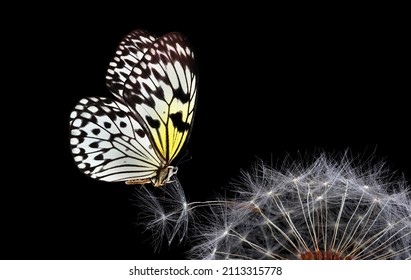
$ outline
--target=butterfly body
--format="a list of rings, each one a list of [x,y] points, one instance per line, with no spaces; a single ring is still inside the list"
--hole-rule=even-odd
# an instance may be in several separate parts
[[[171,166],[165,166],[165,167],[158,170],[156,176],[153,177],[149,179],[133,179],[125,181],[127,185],[151,183],[154,187],[159,187],[171,182],[171,177],[175,174],[177,173],[178,169],[177,167]]]
[[[123,38],[107,71],[106,84],[116,99],[100,97],[90,97],[81,99],[70,115],[71,145],[73,157],[79,169],[85,174],[93,178],[105,181],[124,181],[128,184],[140,184],[151,183],[157,187],[165,185],[178,170],[171,164],[187,141],[191,131],[197,97],[197,69],[194,58],[194,54],[184,36],[175,32],[167,34],[158,38],[144,30],[135,30]]]

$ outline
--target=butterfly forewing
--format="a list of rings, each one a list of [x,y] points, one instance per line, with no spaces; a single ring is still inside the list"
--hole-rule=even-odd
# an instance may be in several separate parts
[[[190,132],[197,93],[197,69],[194,58],[194,54],[187,40],[179,33],[170,33],[157,39],[149,48],[136,66],[134,67],[124,85],[123,97],[126,104],[136,113],[136,117],[147,129],[159,155],[168,163],[178,154],[185,142]]]
[[[71,146],[74,159],[81,171],[86,174],[94,178],[106,181],[121,181],[139,178],[149,178],[155,176],[156,172],[161,164],[158,159],[147,136],[142,127],[132,116],[128,108],[119,102],[104,98],[91,97],[82,99],[74,109],[71,115]]]
[[[120,100],[122,100],[123,90],[124,84],[131,72],[133,68],[141,59],[156,38],[156,36],[145,30],[138,29],[131,32],[124,37],[120,43],[115,53],[115,55],[109,64],[106,76],[106,84],[110,91]]]

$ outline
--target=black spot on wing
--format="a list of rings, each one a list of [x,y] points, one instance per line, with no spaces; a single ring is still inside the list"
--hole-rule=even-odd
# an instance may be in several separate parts
[[[94,159],[95,160],[100,160],[98,161],[103,160],[104,160],[104,158],[102,154],[99,154],[95,156]]]
[[[99,142],[97,141],[95,142],[93,142],[89,144],[89,147],[92,148],[98,148],[99,146]]]
[[[148,124],[151,128],[158,129],[160,128],[160,122],[159,120],[155,120],[150,116],[146,116],[146,120]]]
[[[141,129],[137,129],[136,132],[139,137],[143,138],[145,136],[145,132]]]
[[[174,97],[179,100],[184,104],[188,102],[190,99],[190,94],[188,94],[184,93],[184,92],[181,88],[180,86],[178,89],[174,90]]]
[[[100,132],[101,130],[97,128],[93,129],[92,128],[92,133],[97,136]]]
[[[143,104],[145,100],[142,95],[137,94],[133,93],[132,93],[125,91],[124,96],[124,98],[127,104]]]
[[[117,112],[116,110],[116,115],[121,118],[126,118],[127,116],[126,112],[119,110]]]
[[[174,126],[176,127],[179,132],[182,132],[186,131],[190,128],[190,124],[182,120],[182,114],[181,112],[177,112],[177,113],[170,114],[170,116],[169,116],[172,121]]]

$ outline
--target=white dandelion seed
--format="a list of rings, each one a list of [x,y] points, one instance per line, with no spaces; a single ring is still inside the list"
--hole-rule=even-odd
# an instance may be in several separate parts
[[[192,246],[188,257],[195,259],[370,259],[411,259],[411,201],[409,188],[403,178],[396,178],[381,162],[372,166],[369,162],[355,163],[346,154],[339,158],[321,154],[310,164],[303,165],[299,160],[285,162],[281,169],[277,170],[260,161],[249,172],[243,172],[240,180],[229,186],[231,193],[214,201],[194,202],[187,202],[182,188],[178,181],[167,185],[165,189],[140,188],[138,204],[143,210],[141,222],[153,233],[153,243],[156,250],[164,239],[170,244],[175,238],[180,242],[187,236]]]
[[[135,197],[135,204],[140,208],[139,215],[139,224],[144,226],[146,230],[150,231],[152,234],[152,244],[155,252],[159,250],[163,242],[167,242],[169,246],[173,240],[177,240],[178,242],[182,242],[187,233],[189,216],[190,212],[185,196],[184,192],[178,180],[177,179],[168,184],[166,188],[148,188],[144,187],[136,188]]]
[[[259,162],[251,172],[243,172],[241,181],[231,186],[234,192],[233,199],[226,197],[211,205],[207,223],[195,223],[197,242],[191,252],[191,258],[208,259],[411,259],[411,202],[405,179],[393,180],[391,173],[379,164],[373,167],[356,166],[345,157],[338,161],[332,159],[322,154],[312,164],[304,168],[300,163],[293,163],[279,171]]]

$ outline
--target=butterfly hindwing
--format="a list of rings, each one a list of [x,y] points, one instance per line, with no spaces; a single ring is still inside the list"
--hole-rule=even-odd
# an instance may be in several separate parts
[[[174,159],[183,146],[190,132],[197,95],[197,69],[194,58],[194,54],[187,41],[180,33],[172,32],[156,39],[145,54],[131,72],[124,86],[123,97],[125,102],[136,114],[136,118],[147,128],[158,153],[168,162]]]
[[[71,115],[71,146],[74,159],[81,171],[86,174],[94,178],[106,181],[121,181],[139,178],[149,178],[155,176],[156,172],[161,165],[147,135],[140,124],[130,115],[129,109],[121,103],[105,98],[90,97],[82,99],[74,109]]]

